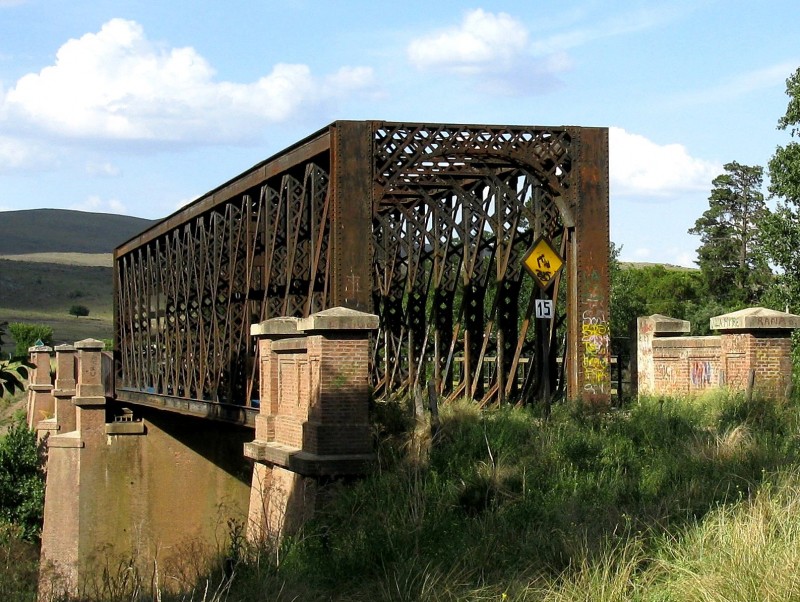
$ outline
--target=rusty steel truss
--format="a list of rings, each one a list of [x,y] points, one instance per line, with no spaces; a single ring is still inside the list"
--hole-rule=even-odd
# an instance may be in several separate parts
[[[338,121],[214,190],[115,250],[115,340],[119,366],[118,399],[240,421],[258,397],[255,350],[249,326],[276,316],[302,316],[337,305],[378,313],[381,327],[374,337],[372,374],[377,396],[433,381],[442,393],[488,400],[518,399],[539,338],[555,339],[553,332],[533,326],[532,307],[539,294],[521,265],[525,253],[540,235],[549,238],[566,259],[565,276],[544,295],[566,288],[566,394],[587,399],[606,399],[610,393],[608,332],[608,136],[605,128],[416,124]]]

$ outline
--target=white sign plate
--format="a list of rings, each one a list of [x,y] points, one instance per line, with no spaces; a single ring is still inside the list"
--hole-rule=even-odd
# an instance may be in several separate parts
[[[552,300],[542,299],[535,299],[535,317],[538,319],[552,319],[553,317],[554,304]]]

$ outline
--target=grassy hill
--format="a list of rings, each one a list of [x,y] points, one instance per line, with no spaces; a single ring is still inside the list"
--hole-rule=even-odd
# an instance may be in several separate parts
[[[0,212],[0,255],[4,255],[51,252],[70,253],[112,253],[115,247],[142,231],[154,223],[150,220],[128,216],[55,209],[36,209],[32,210]]]
[[[47,325],[53,327],[55,344],[70,343],[87,338],[111,338],[113,334],[113,289],[112,252],[115,247],[151,225],[152,221],[126,216],[51,209],[0,212],[0,322],[26,322]],[[85,305],[90,311],[88,317],[75,318],[68,313],[70,307],[77,304]],[[6,340],[3,352],[13,350],[13,341]]]

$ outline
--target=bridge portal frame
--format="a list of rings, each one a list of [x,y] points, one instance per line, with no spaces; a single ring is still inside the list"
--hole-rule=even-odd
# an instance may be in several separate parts
[[[251,425],[258,405],[257,364],[250,326],[277,316],[303,317],[336,305],[379,314],[382,326],[374,341],[373,385],[383,393],[433,378],[442,393],[500,400],[513,398],[522,357],[532,352],[532,298],[523,285],[521,260],[536,235],[560,241],[566,257],[566,395],[586,401],[607,403],[610,393],[608,329],[609,273],[608,132],[606,128],[423,124],[372,121],[337,121],[232,179],[119,247],[115,252],[115,345],[118,367],[117,400]],[[495,369],[486,384],[480,375],[493,354]]]

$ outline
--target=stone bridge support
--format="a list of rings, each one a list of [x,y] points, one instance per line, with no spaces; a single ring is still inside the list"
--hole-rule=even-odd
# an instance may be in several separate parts
[[[248,538],[253,542],[276,541],[284,534],[295,530],[324,502],[326,482],[333,478],[365,473],[373,458],[373,443],[368,420],[370,332],[378,327],[378,316],[342,308],[332,308],[304,318],[275,318],[253,326],[252,333],[258,340],[260,359],[261,406],[256,421],[256,439],[245,445],[245,455],[255,461],[249,511]]]
[[[740,310],[710,319],[710,328],[720,334],[711,336],[682,336],[690,331],[690,322],[658,315],[638,319],[638,389],[640,395],[696,395],[718,388],[759,394],[772,399],[788,398],[792,385],[791,332],[800,327],[800,316],[763,308],[757,307]]]
[[[54,400],[54,414],[47,422],[38,421],[40,436],[45,437],[48,457],[40,579],[40,599],[63,592],[78,597],[95,593],[106,568],[112,578],[126,573],[128,578],[138,575],[146,588],[155,583],[165,590],[193,585],[189,582],[208,568],[208,563],[226,552],[229,519],[245,523],[248,506],[252,466],[242,457],[242,446],[252,438],[251,429],[148,408],[125,409],[115,402],[105,380],[103,342],[88,339],[71,346],[56,347],[56,381],[49,384]],[[49,350],[35,349],[37,367],[45,354],[49,363]],[[36,378],[33,391],[37,396],[48,385]],[[32,411],[42,408],[35,396]]]
[[[29,376],[27,407],[27,424],[30,429],[45,430],[49,425],[45,424],[40,428],[38,423],[54,418],[55,404],[53,394],[54,387],[51,378],[51,353],[53,349],[48,346],[37,346],[28,348],[30,363],[34,366]]]

